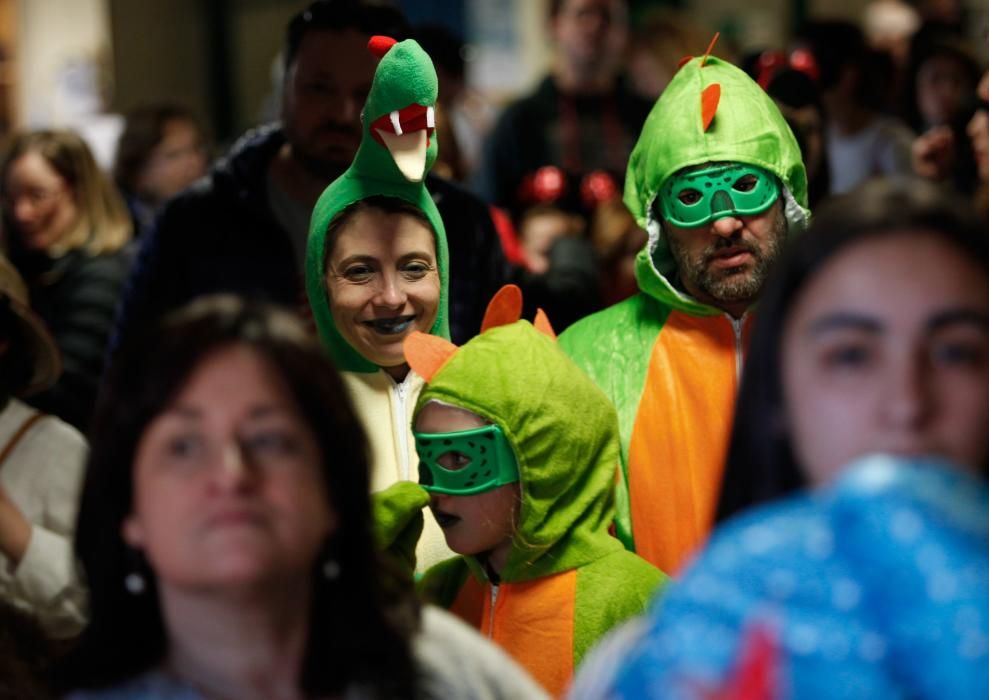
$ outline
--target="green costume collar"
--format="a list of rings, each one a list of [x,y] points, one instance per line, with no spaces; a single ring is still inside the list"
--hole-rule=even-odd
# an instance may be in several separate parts
[[[438,315],[430,333],[448,338],[448,253],[445,229],[437,208],[424,184],[425,176],[437,158],[437,142],[432,116],[437,97],[437,77],[431,59],[413,39],[395,43],[383,37],[374,37],[371,43],[372,52],[384,54],[378,66],[362,115],[362,139],[354,160],[346,172],[329,186],[320,197],[312,213],[305,264],[306,288],[317,329],[337,367],[342,370],[369,373],[379,368],[357,352],[341,335],[332,319],[326,285],[326,232],[333,218],[351,204],[375,195],[389,196],[404,200],[419,208],[431,223],[435,236],[437,261],[441,283]],[[417,160],[417,148],[424,144],[426,158]]]

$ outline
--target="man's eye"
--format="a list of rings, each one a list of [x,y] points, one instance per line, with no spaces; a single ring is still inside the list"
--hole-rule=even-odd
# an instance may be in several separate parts
[[[757,179],[751,175],[745,175],[735,182],[733,186],[733,189],[740,192],[750,192],[756,187]]]
[[[699,191],[692,189],[687,189],[678,193],[677,197],[681,203],[689,206],[695,204],[701,200],[702,196]]]
[[[436,462],[444,468],[453,471],[462,469],[472,462],[470,457],[462,453],[454,451],[450,451],[443,454]]]

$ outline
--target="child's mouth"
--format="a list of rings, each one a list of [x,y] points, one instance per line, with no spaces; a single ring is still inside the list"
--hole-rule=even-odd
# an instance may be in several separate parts
[[[362,322],[365,326],[377,333],[384,335],[396,335],[401,334],[408,330],[416,319],[416,315],[405,315],[387,318],[380,318],[368,320]]]
[[[434,511],[435,518],[438,524],[442,529],[446,529],[455,525],[460,522],[461,517],[440,511]]]

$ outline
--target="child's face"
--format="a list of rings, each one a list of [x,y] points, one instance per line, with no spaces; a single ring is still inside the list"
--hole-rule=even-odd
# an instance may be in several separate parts
[[[445,536],[448,546],[461,555],[476,555],[488,553],[488,564],[498,573],[507,559],[516,525],[520,499],[518,483],[504,485],[485,492],[470,496],[432,495],[430,506]],[[430,402],[419,411],[415,427],[418,432],[436,433],[453,432],[478,428],[489,424],[485,419],[467,410],[434,402]],[[458,453],[450,452],[440,458],[441,465],[448,469],[456,469]]]

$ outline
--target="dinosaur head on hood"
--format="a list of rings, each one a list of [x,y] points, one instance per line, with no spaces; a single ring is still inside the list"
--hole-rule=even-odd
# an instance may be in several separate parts
[[[379,368],[354,348],[341,334],[332,317],[326,281],[326,266],[332,242],[327,240],[327,232],[336,217],[358,201],[381,196],[404,200],[420,210],[428,220],[435,236],[436,258],[441,282],[438,313],[430,332],[448,338],[448,256],[445,229],[437,208],[425,186],[424,178],[438,156],[434,112],[438,89],[437,75],[429,57],[414,40],[396,42],[388,37],[374,36],[367,47],[381,58],[362,114],[362,140],[351,166],[322,193],[312,213],[305,265],[306,287],[316,326],[334,361],[342,371],[373,372]]]
[[[404,342],[409,363],[427,382],[416,405],[415,418],[426,404],[435,401],[472,412],[500,429],[516,458],[521,504],[511,550],[499,577],[506,582],[528,580],[579,567],[622,547],[607,531],[614,517],[614,484],[619,451],[617,413],[603,392],[563,353],[544,314],[540,310],[533,325],[520,319],[522,306],[521,290],[511,285],[503,288],[490,303],[481,333],[460,348],[443,339],[415,332]],[[468,556],[468,563],[475,568],[478,563]]]
[[[643,291],[664,299],[673,305],[698,314],[706,315],[719,312],[691,299],[672,286],[675,264],[654,205],[662,188],[670,177],[686,168],[707,164],[734,163],[760,168],[778,178],[783,208],[790,232],[801,230],[809,218],[807,203],[807,176],[796,139],[773,100],[745,72],[711,55],[686,59],[651,111],[630,157],[626,178],[624,201],[638,222],[649,234],[649,242],[636,260],[636,277]]]

